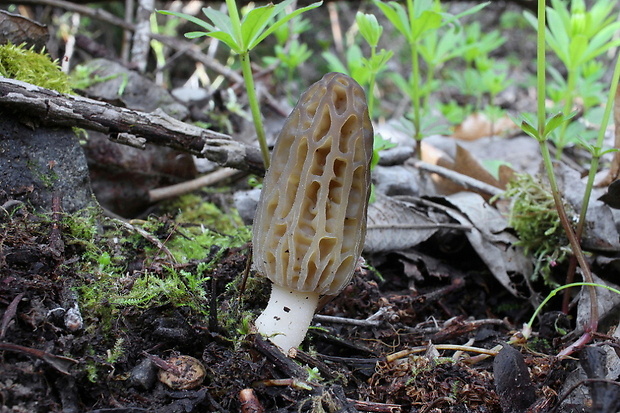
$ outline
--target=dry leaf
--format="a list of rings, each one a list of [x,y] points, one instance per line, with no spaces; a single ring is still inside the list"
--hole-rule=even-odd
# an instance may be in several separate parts
[[[506,229],[507,225],[505,218],[479,195],[471,192],[463,192],[447,196],[446,200],[456,208],[448,210],[448,214],[462,224],[474,226],[465,233],[471,245],[496,279],[509,291],[516,296],[520,296],[511,277],[528,277],[532,271],[532,265],[531,260],[524,256],[522,250],[514,245],[518,239]]]
[[[11,43],[15,45],[26,44],[26,48],[34,47],[35,51],[40,51],[45,48],[46,44],[49,39],[49,33],[47,27],[37,22],[17,14],[13,14],[0,9],[0,45]]]
[[[505,187],[483,167],[469,151],[457,144],[454,159],[444,152],[425,141],[422,141],[422,160],[426,162],[446,168],[501,189],[505,189]],[[438,194],[447,195],[467,190],[464,187],[439,175],[433,174],[432,179],[435,184]]]
[[[484,113],[473,113],[466,118],[463,122],[454,129],[453,137],[459,139],[469,141],[479,139],[483,137],[491,136],[500,134],[517,129],[517,127],[513,121],[507,116],[501,117],[493,123]]]
[[[441,227],[422,212],[416,210],[411,204],[378,194],[375,202],[369,204],[368,212],[367,229],[364,251],[368,253],[401,250],[415,246],[431,237]]]

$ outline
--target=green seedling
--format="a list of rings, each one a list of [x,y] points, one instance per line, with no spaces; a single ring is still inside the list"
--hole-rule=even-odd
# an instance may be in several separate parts
[[[298,68],[311,57],[313,53],[305,43],[301,43],[296,39],[294,39],[285,46],[278,44],[274,47],[275,56],[269,56],[262,59],[266,64],[275,66],[275,73],[277,77],[286,81],[287,86],[286,90],[287,98],[290,104],[294,105],[294,100],[291,94],[292,85],[295,83],[295,74]],[[280,72],[285,72],[284,77]]]
[[[441,82],[436,77],[444,65],[449,61],[463,55],[471,45],[466,45],[464,41],[463,32],[463,28],[456,25],[448,27],[441,31],[437,30],[429,32],[423,39],[419,47],[419,52],[426,65],[426,74],[425,85],[422,89],[422,94],[424,98],[422,105],[424,111],[428,111],[430,95],[441,87]],[[402,84],[406,84],[405,79],[397,79],[396,81]]]
[[[584,328],[585,332],[576,342],[560,354],[566,355],[589,342],[598,325],[598,311],[597,296],[589,266],[585,259],[579,241],[582,235],[591,192],[600,156],[606,152],[602,147],[605,132],[610,116],[620,77],[620,57],[618,55],[596,145],[586,146],[591,152],[593,158],[591,164],[577,227],[573,230],[572,221],[567,216],[558,187],[547,141],[550,133],[566,123],[570,116],[559,113],[547,119],[545,105],[545,93],[539,93],[537,100],[537,123],[526,120],[521,121],[521,128],[538,141],[558,216],[576,262],[581,268],[585,283],[580,284],[588,287],[590,302],[590,320]],[[599,8],[588,17],[584,15],[585,7],[582,1],[573,1],[572,17],[563,5],[556,1],[552,0],[552,5],[561,11],[551,11],[550,25],[555,27],[550,30],[546,29],[545,16],[546,9],[544,0],[538,0],[537,17],[534,21],[537,32],[537,89],[541,92],[546,91],[546,58],[545,53],[546,35],[555,36],[551,43],[557,46],[563,46],[564,59],[570,56],[579,63],[577,68],[598,56],[601,49],[607,50],[609,39],[606,27],[610,27],[609,20],[601,18],[609,12]],[[559,18],[564,28],[571,27],[571,34],[578,33],[576,46],[568,46],[568,35],[557,27]],[[576,266],[571,264],[566,280],[571,280]],[[605,3],[598,3],[592,10],[598,7],[604,7]],[[556,42],[559,38],[563,39],[563,43]],[[597,21],[598,25],[592,25],[593,20]]]
[[[530,319],[527,324],[528,328],[531,329],[536,318],[546,304],[558,293],[563,290],[570,288],[583,286],[592,287],[604,288],[615,293],[620,295],[620,290],[603,284],[593,283],[577,282],[560,286],[551,291],[547,296],[537,307],[535,311]]]
[[[411,74],[408,80],[401,79],[397,82],[406,92],[411,99],[413,109],[411,117],[413,128],[413,136],[419,142],[422,138],[422,102],[424,95],[429,93],[430,89],[422,90],[423,83],[420,68],[420,47],[424,38],[435,32],[440,28],[457,22],[459,18],[476,12],[486,6],[488,2],[477,5],[457,15],[452,15],[442,11],[440,3],[432,0],[406,0],[406,8],[394,1],[387,3],[376,0],[372,1],[383,13],[397,30],[401,33],[408,43],[412,67]],[[399,79],[400,75],[394,78]]]
[[[276,5],[271,4],[251,9],[241,19],[235,0],[226,0],[229,15],[209,7],[201,9],[210,22],[183,13],[168,11],[160,11],[160,13],[183,18],[198,25],[207,31],[186,32],[185,36],[192,39],[204,36],[208,36],[217,39],[228,46],[240,58],[247,95],[264,163],[266,170],[269,166],[269,151],[253,79],[249,53],[268,36],[290,20],[304,12],[320,6],[322,1],[292,11],[285,15],[281,13],[285,8],[292,4],[294,0],[286,0]]]
[[[282,25],[273,33],[276,40],[274,51],[275,56],[265,56],[262,61],[268,66],[274,68],[274,74],[281,82],[285,86],[287,98],[290,104],[294,106],[295,100],[292,95],[293,87],[298,80],[294,75],[298,68],[312,56],[313,51],[308,48],[308,45],[299,40],[300,35],[308,30],[312,27],[310,21],[299,16],[289,20],[288,24]],[[282,12],[283,15],[287,13],[288,9]]]
[[[322,57],[327,61],[328,69],[330,71],[343,73],[348,75],[358,82],[362,86],[368,85],[370,73],[365,69],[363,52],[358,44],[351,44],[347,49],[345,53],[345,62],[343,63],[334,53],[327,51],[322,53]]]
[[[454,100],[450,100],[449,102],[445,103],[441,103],[437,106],[439,110],[445,119],[452,125],[458,125],[462,123],[473,111],[473,105],[469,104],[461,105]]]
[[[279,26],[273,33],[278,45],[284,46],[288,42],[291,40],[297,39],[301,34],[311,29],[313,24],[308,20],[299,15],[289,20],[287,24]],[[287,9],[281,12],[283,16],[289,12]]]
[[[375,134],[374,138],[373,149],[373,156],[371,162],[371,170],[378,165],[380,158],[380,152],[397,146],[397,144],[389,140],[385,139],[379,134]]]
[[[465,50],[463,50],[462,57],[470,66],[476,62],[479,58],[488,58],[489,54],[505,43],[506,39],[498,30],[482,31],[481,26],[479,22],[474,22],[464,27],[465,35]]]
[[[551,5],[546,10],[548,24],[545,30],[546,43],[565,66],[567,74],[566,81],[563,85],[563,113],[567,114],[573,110],[578,92],[579,79],[584,77],[584,66],[604,53],[620,44],[620,39],[615,38],[615,34],[620,30],[620,22],[612,15],[614,2],[596,2],[588,11],[583,0],[574,0],[567,2],[556,0],[551,0]],[[553,136],[553,140],[558,150],[556,156],[560,157],[568,142],[567,124],[563,124]],[[535,28],[538,24],[537,18],[530,13],[526,13],[525,17]]]
[[[383,49],[377,52],[378,43],[383,32],[383,28],[378,22],[375,16],[371,14],[366,14],[359,12],[356,15],[356,20],[360,33],[370,47],[371,51],[370,58],[362,60],[363,65],[369,74],[368,89],[368,110],[372,117],[374,110],[374,101],[376,77],[381,71],[385,70],[388,61],[393,56],[393,52]]]
[[[508,64],[489,57],[489,54],[502,45],[507,40],[497,30],[483,32],[479,23],[475,22],[464,28],[464,37],[463,35],[461,55],[466,64],[466,68],[462,71],[451,71],[449,83],[456,87],[462,93],[471,97],[475,100],[473,111],[485,111],[493,123],[504,113],[501,109],[494,107],[496,96],[508,87],[511,83]]]

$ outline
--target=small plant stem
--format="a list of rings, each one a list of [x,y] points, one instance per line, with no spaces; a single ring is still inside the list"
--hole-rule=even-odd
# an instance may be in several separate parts
[[[592,189],[594,185],[594,180],[597,172],[606,130],[610,119],[620,76],[620,54],[618,54],[616,63],[610,86],[608,98],[606,104],[597,139],[595,151],[592,154],[592,161],[590,167],[578,223],[576,229],[576,235],[578,239],[581,239],[584,227]],[[567,273],[567,283],[571,283],[574,279],[574,275],[576,268],[576,263],[574,259],[571,259]],[[562,311],[567,311],[568,307],[569,295],[565,294],[563,302]]]
[[[226,0],[226,4],[228,9],[229,16],[230,18],[234,36],[237,44],[239,45],[243,44],[242,41],[241,23],[236,2],[233,0]]]
[[[413,113],[414,137],[417,141],[418,157],[422,157],[420,152],[421,146],[420,142],[421,138],[420,123],[420,93],[419,88],[420,80],[419,63],[418,40],[412,37],[410,40],[410,50],[412,62],[412,76],[410,84],[412,95]],[[413,30],[415,26],[415,11],[414,9],[413,0],[407,0],[407,6],[411,29]]]
[[[420,116],[420,90],[419,92],[420,76],[419,66],[418,47],[417,42],[415,42],[411,45],[412,63],[412,82],[413,114],[413,121],[415,132],[415,140],[420,141],[422,137],[421,135]]]
[[[436,68],[436,65],[427,62],[427,67],[426,71],[427,73],[425,82],[429,88],[423,99],[422,109],[424,110],[424,113],[428,113],[429,104],[431,92],[432,89],[430,87],[434,80]]]
[[[249,52],[244,52],[240,57],[243,75],[245,81],[248,100],[250,107],[263,159],[265,169],[269,169],[269,158],[270,156],[265,133],[262,121],[260,109],[255,89],[251,66],[249,55]]]
[[[577,69],[571,69],[569,68],[568,72],[567,85],[567,89],[564,97],[565,101],[563,110],[563,114],[566,116],[572,111],[573,103],[573,97],[575,88]],[[562,155],[563,150],[566,145],[566,132],[568,125],[569,121],[565,121],[562,125],[559,131],[559,138],[557,141],[557,146],[556,159],[560,159]]]
[[[614,71],[611,82],[608,96],[596,143],[596,149],[592,155],[592,161],[589,172],[588,180],[586,186],[586,191],[584,195],[583,201],[576,233],[580,237],[583,231],[588,206],[601,154],[601,148],[603,147],[606,129],[610,119],[620,78],[620,54],[618,54]]]
[[[249,54],[249,50],[244,50],[240,54],[240,58],[246,91],[256,131],[265,169],[269,168],[269,151],[266,141],[266,137],[263,125],[258,101],[254,84]],[[241,21],[239,15],[237,6],[235,0],[226,0],[226,2],[233,32],[237,44],[242,46],[243,42],[241,27]]]
[[[538,86],[538,140],[551,189],[560,220],[569,242],[574,255],[582,270],[584,279],[588,283],[593,283],[593,278],[588,265],[586,261],[578,239],[573,229],[565,211],[559,189],[555,177],[553,165],[545,134],[546,119],[545,106],[545,53],[545,0],[538,0],[537,66]],[[596,331],[598,323],[598,308],[595,287],[589,286],[590,304],[590,321],[588,326],[586,326],[586,331]]]
[[[370,73],[369,80],[369,86],[367,100],[368,104],[368,108],[369,114],[372,120],[373,115],[374,105],[374,92],[377,72],[374,70]],[[371,54],[370,61],[374,60],[376,53],[376,46],[371,46]]]
[[[541,303],[536,309],[534,313],[531,318],[527,324],[530,328],[532,326],[537,316],[548,301],[554,297],[561,290],[579,286],[598,287],[605,288],[615,293],[620,295],[620,290],[610,287],[606,285],[593,283],[578,282],[576,283],[566,284],[555,289],[551,291],[545,299]]]
[[[538,133],[541,138],[544,136],[544,132],[546,120],[545,99],[546,84],[545,39],[546,20],[545,13],[545,1],[538,0],[538,25],[537,30],[538,34],[537,39],[537,87],[538,91],[537,98]]]

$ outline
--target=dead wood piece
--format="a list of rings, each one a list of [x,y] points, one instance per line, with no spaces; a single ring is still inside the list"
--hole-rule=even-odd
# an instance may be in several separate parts
[[[262,338],[258,333],[254,337],[254,345],[257,350],[266,356],[266,358],[276,366],[280,371],[293,378],[305,379],[307,375],[306,371],[283,353],[276,346]]]
[[[165,199],[171,198],[194,191],[203,187],[212,185],[220,181],[231,177],[239,173],[237,170],[229,168],[224,168],[192,180],[162,188],[153,189],[149,191],[149,197],[152,203]]]
[[[264,172],[259,149],[234,141],[230,136],[185,123],[171,117],[159,110],[149,113],[117,107],[110,104],[78,96],[66,95],[30,84],[12,79],[0,78],[0,107],[8,108],[16,113],[27,113],[29,117],[33,117],[44,125],[78,127],[113,135],[128,133],[144,139],[149,143],[161,146],[167,146],[200,157],[204,157],[221,165],[260,174]]]
[[[240,391],[239,395],[239,399],[241,403],[241,413],[264,413],[264,408],[258,399],[253,389],[246,388]]]
[[[2,318],[0,325],[0,339],[3,339],[5,335],[10,323],[13,319],[16,314],[18,306],[25,293],[22,292],[14,298],[6,309]]]

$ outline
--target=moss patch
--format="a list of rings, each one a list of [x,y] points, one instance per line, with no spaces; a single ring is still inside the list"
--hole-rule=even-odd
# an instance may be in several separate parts
[[[55,90],[61,93],[71,93],[68,75],[61,71],[57,61],[52,61],[50,57],[47,53],[36,53],[33,48],[27,50],[23,45],[17,46],[8,44],[0,46],[0,76],[14,79],[26,82],[42,87]]]

